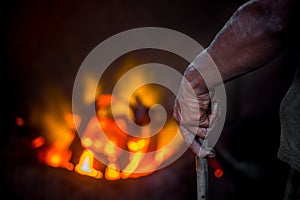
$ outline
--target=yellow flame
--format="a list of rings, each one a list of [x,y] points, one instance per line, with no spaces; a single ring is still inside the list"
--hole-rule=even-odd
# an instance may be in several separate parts
[[[184,140],[177,137],[178,127],[174,121],[168,121],[162,131],[156,135],[156,145],[158,150],[153,158],[145,158],[144,155],[149,149],[150,139],[150,130],[146,129],[142,129],[141,135],[148,138],[139,139],[135,138],[131,138],[120,130],[110,118],[111,112],[110,103],[111,95],[106,95],[98,98],[103,98],[97,103],[108,109],[103,109],[97,112],[97,117],[91,119],[83,135],[82,144],[91,150],[100,153],[106,157],[110,164],[105,169],[105,178],[108,180],[116,180],[122,178],[135,178],[147,175],[153,173],[161,163],[170,158],[176,151],[176,145],[171,147],[166,147],[172,139],[179,147]],[[33,108],[31,118],[31,122],[37,126],[41,126],[42,131],[45,136],[32,141],[32,147],[37,148],[44,145],[45,141],[50,144],[40,157],[45,163],[53,167],[61,167],[69,170],[73,170],[77,173],[99,179],[103,177],[103,173],[94,165],[94,155],[89,151],[85,149],[81,155],[79,161],[75,167],[70,161],[72,153],[69,148],[74,139],[75,135],[74,131],[76,128],[74,121],[76,121],[76,125],[80,124],[80,117],[75,115],[70,114],[70,106],[60,93],[46,92],[47,96],[52,98],[46,98],[46,106]],[[136,103],[133,97],[137,95],[145,106],[149,107],[162,100],[162,91],[154,85],[148,85],[138,88],[132,96],[131,103]],[[124,118],[134,118],[132,110],[128,113],[129,106],[120,100],[116,100],[115,104],[118,115],[123,117],[118,118],[118,123],[126,130],[127,123]],[[95,95],[92,87],[97,80],[89,76],[86,80],[86,94],[84,94],[85,103],[91,103],[95,101]],[[141,72],[138,76],[132,77],[128,83],[121,88],[120,95],[125,95],[129,87],[134,87],[137,83],[141,83],[148,74]],[[117,162],[121,155],[116,149],[117,147],[126,149],[126,146],[131,153],[128,159],[128,163],[120,169]],[[101,137],[97,132],[99,123],[110,141],[109,143],[104,143]],[[144,173],[136,173],[139,171],[147,171]]]
[[[109,163],[105,170],[105,178],[108,180],[115,180],[120,179],[121,175],[120,171],[117,168],[115,164],[110,163],[110,165]]]
[[[94,158],[93,154],[87,150],[85,149],[82,153],[80,159],[79,158],[79,162],[75,167],[75,171],[80,174],[83,175],[90,176],[99,179],[103,177],[103,173],[102,172],[97,170],[93,168]]]
[[[133,141],[131,141],[131,140],[127,142],[127,145],[130,151],[135,152],[139,149],[137,142]]]
[[[140,139],[136,141],[133,140],[129,140],[127,143],[128,149],[132,152],[137,152],[137,151],[145,148],[147,144],[148,146],[150,139]]]
[[[130,175],[134,173],[134,172],[140,164],[144,156],[143,153],[145,153],[147,150],[150,142],[150,138],[144,138],[136,141],[130,140],[128,141],[127,145],[130,151],[135,152],[132,154],[130,154],[129,161],[128,165],[125,168],[122,172],[122,178],[124,179],[130,177]]]
[[[49,87],[43,88],[43,93],[37,98],[35,100],[31,105],[32,106],[29,120],[30,124],[40,129],[41,132],[44,136],[47,142],[51,144],[59,140],[64,140],[65,146],[70,145],[71,141],[63,135],[69,134],[69,129],[74,130],[72,124],[73,122],[68,115],[70,115],[71,111],[71,105],[70,103],[60,89],[60,88],[52,86],[47,86]]]

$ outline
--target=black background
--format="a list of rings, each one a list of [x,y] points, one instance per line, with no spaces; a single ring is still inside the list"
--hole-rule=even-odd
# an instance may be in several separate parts
[[[45,95],[45,88],[50,85],[58,88],[70,102],[71,100],[73,82],[79,66],[89,52],[102,41],[115,34],[128,29],[147,26],[165,27],[179,31],[193,38],[205,47],[211,42],[215,35],[243,1],[133,1],[114,0],[110,1],[75,1],[65,0],[39,1],[30,0],[26,1],[9,1],[1,4],[1,108],[1,136],[0,159],[1,192],[6,198],[31,199],[196,199],[196,188],[194,155],[189,150],[178,160],[166,168],[146,177],[112,182],[84,177],[74,173],[37,164],[33,153],[27,145],[32,136],[32,127],[15,127],[15,117],[20,116],[27,120],[32,104],[43,104],[40,97]],[[292,43],[283,52],[262,68],[226,84],[228,109],[226,122],[223,133],[216,147],[217,158],[224,168],[224,176],[218,180],[210,173],[210,199],[281,199],[289,169],[287,164],[280,161],[276,158],[280,135],[279,110],[280,103],[293,79],[297,54],[296,50],[297,43]]]

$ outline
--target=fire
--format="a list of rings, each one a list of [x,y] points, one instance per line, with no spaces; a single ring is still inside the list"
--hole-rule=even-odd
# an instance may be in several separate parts
[[[128,140],[127,145],[130,151],[135,152],[141,151],[143,149],[148,146],[149,142],[149,139],[140,139],[136,141],[132,140],[129,141]]]
[[[136,178],[148,175],[154,172],[158,166],[170,157],[174,153],[174,149],[170,148],[164,148],[173,138],[179,146],[182,141],[181,139],[176,139],[175,136],[178,128],[175,122],[171,121],[158,133],[156,137],[140,138],[129,136],[122,130],[110,116],[110,111],[107,107],[113,97],[107,94],[99,97],[97,101],[97,105],[99,109],[97,113],[97,117],[91,118],[81,138],[81,147],[83,150],[77,163],[71,163],[72,153],[70,146],[74,140],[76,131],[74,121],[80,125],[80,116],[73,115],[69,113],[64,114],[64,119],[67,124],[60,129],[57,124],[55,126],[55,119],[48,115],[43,118],[47,119],[48,126],[53,126],[57,128],[56,133],[60,133],[59,137],[54,142],[42,136],[40,136],[32,140],[31,144],[33,149],[38,149],[38,160],[52,167],[57,167],[64,168],[70,171],[74,171],[79,174],[99,179],[104,178],[108,180],[114,180],[132,178]],[[120,153],[118,153],[117,148],[121,148],[131,153],[126,164],[119,163]],[[94,163],[99,162],[94,154],[101,155],[107,158],[108,162],[107,166],[101,168]],[[143,153],[159,150],[152,159],[145,159]],[[97,132],[99,124],[109,141],[105,144],[103,136]],[[126,128],[126,120],[122,117],[118,119],[121,125]],[[149,131],[146,128],[142,134],[147,135]],[[138,173],[139,169],[145,169],[145,173]],[[122,113],[123,105],[120,105],[119,113]],[[153,148],[153,141],[156,142]]]
[[[116,165],[114,164],[110,164],[106,167],[105,172],[105,178],[108,180],[116,180],[121,178],[121,173],[117,168],[116,170]]]
[[[33,148],[40,148],[37,155],[39,161],[53,167],[59,167],[64,168],[70,171],[72,171],[74,167],[74,166],[75,165],[68,161],[70,161],[72,153],[63,141],[56,141],[56,142],[50,145],[46,145],[45,138],[41,137],[37,137],[31,143]],[[69,134],[71,135],[65,136],[68,140],[72,141],[74,137],[74,135],[70,133]]]
[[[82,139],[82,141],[85,147],[90,147],[92,145],[92,141],[91,138],[87,137],[86,137]]]
[[[45,144],[45,138],[41,136],[40,136],[36,138],[31,142],[32,147],[34,148],[38,148]]]
[[[145,126],[150,122],[148,114],[149,107],[158,102],[162,95],[162,91],[157,89],[157,86],[144,86],[135,92],[129,102],[131,105],[129,106],[122,101],[122,96],[126,96],[126,89],[130,85],[134,85],[149,74],[141,74],[130,82],[121,89],[120,97],[113,96],[110,94],[100,94],[95,101],[91,85],[94,85],[97,79],[87,77],[86,86],[87,89],[84,95],[84,102],[88,104],[94,103],[96,108],[96,115],[86,122],[81,138],[81,145],[72,148],[77,148],[83,150],[79,158],[73,158],[71,147],[78,135],[76,130],[81,124],[81,116],[71,113],[69,107],[61,93],[51,92],[47,94],[58,101],[54,102],[47,98],[45,108],[40,108],[36,107],[32,109],[31,123],[41,128],[42,135],[32,140],[31,147],[37,150],[37,156],[39,161],[49,166],[59,168],[63,168],[85,176],[101,179],[113,180],[142,177],[153,173],[163,163],[176,153],[177,147],[184,143],[182,137],[178,137],[178,127],[174,120],[168,120],[164,127],[154,136],[150,136],[150,130],[146,128],[142,129],[139,133],[141,137],[135,137],[128,134],[128,119],[133,119],[139,125]],[[112,116],[111,100],[115,100],[115,104],[118,117],[115,120]],[[16,118],[16,122],[18,126],[22,126],[25,122],[20,118]],[[131,153],[124,159],[120,149]],[[147,159],[143,154],[154,152],[153,157]],[[99,156],[105,158],[107,162],[106,165],[99,160]],[[171,140],[174,142],[174,146],[168,146]],[[99,134],[99,125],[104,134]],[[160,116],[156,116],[156,120],[161,121]]]
[[[82,153],[78,163],[75,167],[75,171],[80,174],[83,175],[89,176],[93,177],[97,179],[101,179],[103,177],[103,173],[102,172],[97,170],[93,168],[94,161],[94,157],[92,153],[87,150],[84,150],[83,153]]]

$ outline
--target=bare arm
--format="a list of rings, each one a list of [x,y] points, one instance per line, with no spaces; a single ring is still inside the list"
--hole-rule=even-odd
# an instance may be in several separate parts
[[[223,80],[225,82],[263,66],[281,51],[289,34],[289,29],[293,20],[293,10],[297,0],[251,0],[239,7],[225,25],[218,33],[209,46],[202,52],[197,57],[186,69],[184,75],[187,81],[183,80],[175,102],[173,116],[180,126],[181,133],[194,152],[199,156],[205,156],[208,152],[204,152],[200,143],[194,139],[195,134],[203,138],[207,135],[209,128],[217,115],[218,109],[214,105],[210,110],[210,96],[205,82],[203,76],[210,80],[210,86],[215,87]],[[215,74],[211,68],[217,67],[221,75],[222,80],[214,78]],[[196,99],[190,96],[191,90],[195,93]],[[200,71],[202,76],[199,75],[198,69]]]
[[[264,65],[280,52],[286,41],[293,18],[293,9],[295,8],[296,0],[252,0],[239,7],[225,25],[218,33],[206,50],[216,65],[221,74],[223,81],[228,81],[258,68]],[[206,91],[205,83],[201,78],[197,78],[191,74],[191,77],[187,77],[194,87],[199,87]],[[190,76],[187,72],[185,76]]]

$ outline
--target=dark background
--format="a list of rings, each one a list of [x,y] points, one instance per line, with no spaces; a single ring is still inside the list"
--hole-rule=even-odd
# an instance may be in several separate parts
[[[215,35],[243,1],[222,1],[218,0],[206,1],[123,1],[119,0],[105,1],[73,1],[65,0],[39,1],[29,0],[27,1],[11,1],[1,4],[1,96],[2,114],[0,158],[1,195],[8,195],[8,199],[143,199],[196,199],[196,181],[194,155],[189,150],[179,159],[171,165],[147,177],[111,182],[103,180],[96,180],[63,170],[37,164],[34,156],[27,143],[32,137],[32,126],[16,127],[14,118],[21,116],[27,121],[32,105],[43,104],[41,96],[45,95],[45,90],[49,85],[58,88],[70,102],[71,100],[73,82],[79,66],[89,52],[102,41],[115,34],[128,29],[147,26],[165,27],[179,31],[193,38],[205,47],[211,42]],[[280,135],[279,110],[280,103],[293,79],[297,55],[296,42],[290,44],[286,49],[263,68],[239,78],[226,84],[228,107],[227,120],[221,137],[216,147],[217,158],[224,168],[224,176],[218,180],[210,173],[210,199],[281,199],[289,169],[287,164],[280,161],[276,158]]]

